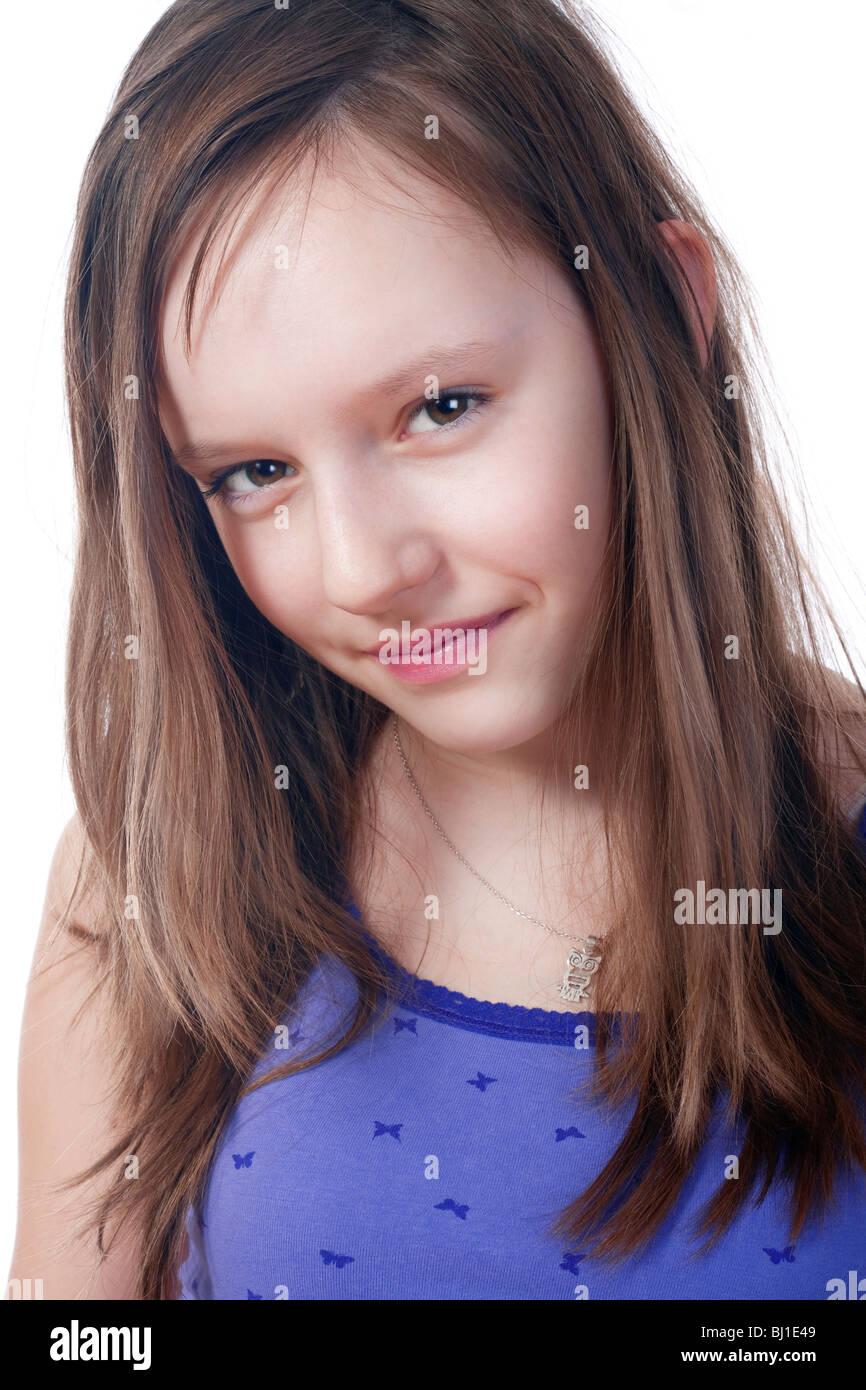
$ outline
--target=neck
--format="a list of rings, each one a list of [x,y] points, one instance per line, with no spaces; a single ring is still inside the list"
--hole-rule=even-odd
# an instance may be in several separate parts
[[[575,942],[539,931],[539,921],[581,938],[604,935],[610,899],[598,792],[574,788],[573,765],[590,759],[555,754],[551,735],[504,751],[469,754],[438,746],[398,718],[397,730],[406,762],[429,810],[427,814],[402,766],[390,714],[381,730],[366,769],[373,777],[378,832],[369,836],[366,822],[359,824],[352,870],[357,902],[376,925],[392,955],[418,969],[413,953],[431,951],[433,975],[470,994],[480,988],[497,992],[477,997],[524,999],[513,980],[539,970],[555,994],[561,985],[564,955]],[[472,986],[463,989],[455,961],[474,973]],[[436,895],[440,909],[431,920],[425,910],[430,893]],[[457,853],[444,842],[428,815],[434,818]],[[493,885],[494,893],[476,875]]]
[[[573,757],[557,749],[552,725],[527,741],[506,749],[465,753],[437,745],[398,716],[396,725],[404,756],[423,794],[436,812],[433,800],[462,805],[477,811],[484,807],[487,814],[495,804],[511,807],[511,813],[531,810],[543,797],[546,811],[558,808],[572,816],[599,805],[595,787],[578,791],[574,784],[574,768],[579,763],[598,771],[598,762],[587,753]],[[383,752],[387,761],[391,758],[400,775],[404,775],[394,737],[395,719],[390,715],[383,729]]]
[[[435,745],[399,719],[396,726],[402,751],[416,787],[412,786],[400,758],[391,716],[383,731],[386,775],[400,784],[405,816],[419,824],[427,844],[428,864],[438,866],[437,877],[456,874],[460,892],[478,891],[450,856],[464,856],[480,873],[498,875],[500,891],[514,891],[522,898],[560,916],[567,911],[574,884],[574,862],[586,861],[599,829],[600,799],[595,791],[574,788],[572,759],[555,755],[552,732],[507,750],[468,755]]]

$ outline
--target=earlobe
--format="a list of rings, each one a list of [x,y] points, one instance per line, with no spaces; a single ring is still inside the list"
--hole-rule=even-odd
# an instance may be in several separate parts
[[[717,306],[717,287],[712,255],[706,239],[700,231],[690,224],[677,220],[668,220],[658,223],[659,233],[691,287],[700,309],[700,321],[690,303],[691,324],[702,366],[706,366]]]

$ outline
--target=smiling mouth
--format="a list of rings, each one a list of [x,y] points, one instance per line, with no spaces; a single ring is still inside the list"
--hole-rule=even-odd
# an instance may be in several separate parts
[[[383,639],[378,648],[363,654],[380,665],[395,679],[402,683],[422,687],[448,680],[465,672],[482,676],[487,670],[487,642],[521,607],[517,605],[463,625],[450,624],[451,637],[443,637],[443,631],[449,631],[449,624],[438,629],[419,629],[433,636],[433,646],[428,643],[426,653],[417,650],[410,637],[411,629],[408,619],[402,624],[396,652],[387,650],[394,640]]]
[[[433,635],[433,652],[442,649],[442,639],[441,634],[443,630],[450,630],[454,632],[486,629],[491,630],[516,610],[512,607],[504,610],[495,610],[485,615],[468,620],[439,620],[434,625],[410,624],[410,633],[418,631],[426,631]],[[374,645],[366,649],[366,654],[378,657],[385,640],[381,639]],[[403,628],[390,630],[401,632]]]

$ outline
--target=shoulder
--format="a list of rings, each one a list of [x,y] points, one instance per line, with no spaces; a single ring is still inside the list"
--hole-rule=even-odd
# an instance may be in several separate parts
[[[76,939],[98,940],[104,928],[104,899],[98,887],[98,868],[81,819],[77,811],[66,824],[55,847],[47,881],[40,944],[48,944],[41,938],[51,936],[58,928]]]
[[[75,1229],[89,1201],[104,1194],[112,1176],[105,1172],[62,1193],[58,1185],[70,1182],[117,1142],[117,1115],[114,1108],[114,1054],[119,1029],[105,984],[104,955],[98,948],[104,915],[89,846],[77,815],[65,827],[54,850],[23,1011],[19,1057],[19,1194],[17,1230],[10,1278],[27,1277],[36,1269],[44,1281],[44,1298],[132,1298],[135,1293],[139,1252],[137,1235],[121,1231],[108,1259],[100,1263],[94,1233],[78,1237]]]

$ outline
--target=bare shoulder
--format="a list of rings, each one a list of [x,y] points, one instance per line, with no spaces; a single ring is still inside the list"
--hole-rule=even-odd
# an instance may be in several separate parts
[[[45,1299],[125,1299],[134,1297],[138,1242],[123,1231],[100,1267],[95,1234],[68,1247],[68,1237],[82,1215],[83,1203],[106,1190],[110,1179],[104,1175],[59,1194],[55,1186],[85,1169],[118,1138],[111,1102],[113,1020],[103,979],[104,959],[98,945],[105,918],[104,905],[92,874],[86,838],[79,818],[75,815],[61,834],[52,859],[24,1006],[19,1056],[19,1198],[17,1232],[9,1279],[41,1279]]]
[[[47,946],[51,936],[59,925],[75,939],[98,939],[104,929],[104,900],[96,881],[96,865],[80,818],[76,812],[66,824],[56,845],[49,873],[39,938],[46,937],[43,946]]]

